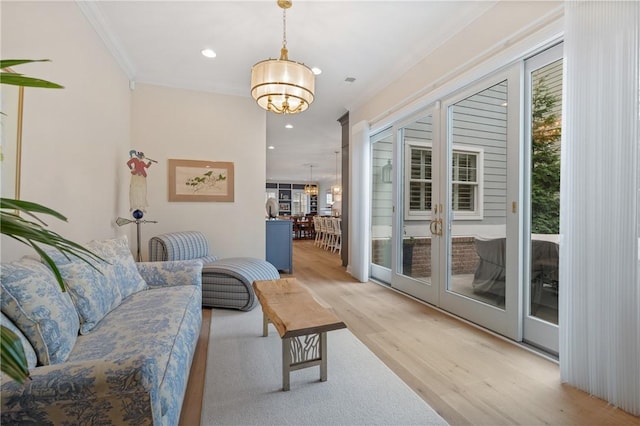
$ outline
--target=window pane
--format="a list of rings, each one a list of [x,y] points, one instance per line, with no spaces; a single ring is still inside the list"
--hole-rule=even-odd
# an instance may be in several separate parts
[[[409,203],[411,211],[427,211],[431,209],[431,182],[410,182],[409,187]]]
[[[432,162],[432,152],[430,148],[409,145],[411,162],[410,167],[410,177],[408,185],[409,193],[408,191],[409,210],[414,213],[417,212],[428,212],[431,208],[431,199],[432,195],[431,190]]]
[[[411,179],[419,179],[423,178],[422,171],[422,155],[419,149],[413,148],[411,152],[410,176]]]
[[[415,147],[411,147],[411,156],[410,175],[410,179],[431,179],[431,150],[429,149]]]
[[[424,175],[425,179],[431,180],[432,178],[432,154],[431,150],[424,150],[423,152],[424,166]]]
[[[475,190],[474,191],[475,186],[471,185],[461,184],[454,184],[453,187],[454,195],[454,209],[457,211],[474,211],[475,200],[474,196]]]
[[[453,162],[452,177],[453,181],[472,182],[476,182],[477,178],[477,154],[473,153],[469,153],[453,152]]]

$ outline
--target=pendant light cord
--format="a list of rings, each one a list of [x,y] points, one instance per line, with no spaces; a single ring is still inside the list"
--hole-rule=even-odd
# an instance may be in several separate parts
[[[287,49],[286,48],[287,44],[286,33],[286,8],[283,8],[283,48]]]

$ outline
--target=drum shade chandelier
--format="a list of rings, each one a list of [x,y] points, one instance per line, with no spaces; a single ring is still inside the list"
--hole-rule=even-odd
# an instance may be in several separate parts
[[[313,165],[309,163],[310,171],[310,179],[309,184],[306,184],[304,188],[304,192],[309,195],[318,195],[318,189],[317,185],[312,184],[313,180],[313,176],[312,171]]]
[[[277,0],[278,6],[283,9],[283,42],[279,59],[270,59],[261,61],[252,66],[251,79],[251,94],[261,108],[279,114],[293,114],[305,111],[314,100],[315,78],[313,71],[305,65],[288,59],[286,32],[286,10],[292,6],[292,2],[288,0]]]

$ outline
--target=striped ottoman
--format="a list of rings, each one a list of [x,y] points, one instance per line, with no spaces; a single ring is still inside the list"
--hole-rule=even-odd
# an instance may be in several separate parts
[[[230,258],[220,259],[204,265],[202,275],[202,306],[232,308],[247,311],[253,309],[257,304],[252,285],[255,280],[279,279],[280,275],[276,268],[268,262],[254,258],[241,257],[243,258]]]
[[[159,235],[151,238],[149,242],[149,261],[161,261],[201,259],[204,264],[202,275],[202,305],[206,307],[227,308],[249,311],[258,304],[251,284],[256,280],[280,279],[280,275],[276,268],[267,261],[255,258],[243,257],[219,259],[215,256],[209,254],[209,246],[206,238],[203,233],[196,231],[184,231]]]

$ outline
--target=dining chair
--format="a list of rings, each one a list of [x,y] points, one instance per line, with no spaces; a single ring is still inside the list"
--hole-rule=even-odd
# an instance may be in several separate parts
[[[299,239],[301,235],[301,228],[299,220],[299,218],[295,216],[292,216],[291,218],[293,222],[292,224],[293,234],[293,239]]]
[[[314,239],[315,237],[315,215],[311,214],[307,214],[306,217],[306,238],[309,239]]]

